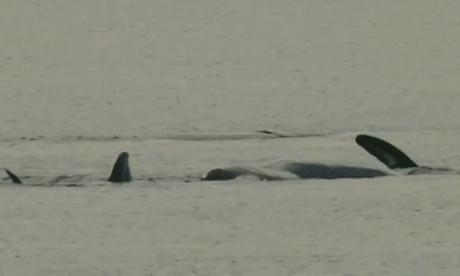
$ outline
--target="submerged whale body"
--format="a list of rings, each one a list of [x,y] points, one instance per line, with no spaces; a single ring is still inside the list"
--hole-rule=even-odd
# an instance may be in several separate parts
[[[222,180],[229,180],[246,176],[252,176],[262,180],[283,180],[300,178],[301,179],[328,179],[351,178],[371,178],[391,175],[387,172],[375,169],[361,167],[334,165],[329,165],[317,163],[287,162],[269,165],[270,172],[264,172],[261,170],[256,170],[243,167],[233,167],[212,169],[202,177],[202,180],[211,180],[215,181]]]
[[[269,166],[270,168],[283,173],[288,173],[300,179],[328,179],[351,178],[371,178],[392,175],[396,172],[406,175],[423,174],[446,174],[459,173],[450,169],[444,168],[420,167],[413,160],[395,146],[379,138],[368,135],[361,134],[356,136],[355,142],[369,153],[388,167],[392,171],[384,171],[370,168],[340,165],[331,165],[316,163],[288,162],[274,164]],[[202,180],[229,180],[248,175],[254,176],[262,180],[278,180],[280,178],[273,175],[242,167],[231,167],[229,168],[220,168],[211,170],[202,177]],[[280,179],[289,179],[289,177],[284,177]]]
[[[351,166],[333,165],[329,165],[317,163],[288,162],[279,167],[280,168],[295,175],[300,178],[305,179],[326,179],[349,178],[370,178],[384,176],[389,175],[386,172],[375,169],[360,167]]]

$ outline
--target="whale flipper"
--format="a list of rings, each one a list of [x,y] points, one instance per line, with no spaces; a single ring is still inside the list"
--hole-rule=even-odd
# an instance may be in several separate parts
[[[9,170],[5,168],[6,169],[4,169],[7,174],[9,177],[13,182],[13,183],[18,184],[22,184],[22,182],[18,176],[13,173]]]
[[[116,183],[125,182],[131,182],[132,180],[132,176],[130,170],[128,159],[129,159],[129,155],[127,152],[124,152],[120,153],[113,167],[112,173],[108,179],[108,181]]]
[[[403,152],[393,145],[381,139],[372,136],[360,134],[355,139],[356,143],[365,149],[369,153],[385,164],[388,168],[393,169],[414,168],[419,166]]]

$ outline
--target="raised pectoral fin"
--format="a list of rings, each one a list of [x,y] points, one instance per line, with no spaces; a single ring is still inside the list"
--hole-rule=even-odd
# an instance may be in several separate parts
[[[362,134],[357,136],[355,140],[357,144],[364,148],[368,152],[379,160],[386,165],[389,169],[397,169],[417,167],[419,166],[403,152],[393,145],[383,140],[376,137],[371,136]]]
[[[13,182],[13,183],[18,184],[22,184],[22,182],[18,176],[13,173],[9,170],[5,168],[6,169],[4,169],[7,174],[9,177]]]

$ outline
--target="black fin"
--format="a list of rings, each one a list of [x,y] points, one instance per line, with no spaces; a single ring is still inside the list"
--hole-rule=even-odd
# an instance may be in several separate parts
[[[132,176],[130,170],[128,159],[129,159],[129,155],[127,152],[124,152],[120,153],[113,167],[112,173],[108,179],[108,181],[117,183],[124,182],[131,182],[132,180]]]
[[[18,176],[13,173],[9,170],[5,168],[6,169],[4,169],[7,174],[13,182],[13,183],[18,184],[22,184],[22,182]]]
[[[396,147],[385,141],[375,137],[367,135],[358,135],[355,140],[357,144],[364,148],[368,152],[386,165],[389,169],[397,169],[418,167],[419,166],[404,153]]]

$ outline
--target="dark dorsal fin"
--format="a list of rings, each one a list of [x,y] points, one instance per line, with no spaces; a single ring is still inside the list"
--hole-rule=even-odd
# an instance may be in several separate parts
[[[18,176],[13,173],[9,170],[5,168],[6,169],[4,169],[7,174],[13,182],[13,183],[18,184],[22,184],[22,182]]]
[[[355,140],[357,144],[364,148],[368,152],[386,165],[389,169],[397,169],[418,167],[419,166],[404,153],[400,150],[391,144],[381,139],[372,136],[366,135],[358,135]]]
[[[113,182],[119,183],[122,182],[131,182],[132,180],[128,159],[129,159],[129,155],[127,152],[123,152],[121,153],[120,153],[113,167],[112,173],[108,179],[108,181]]]

